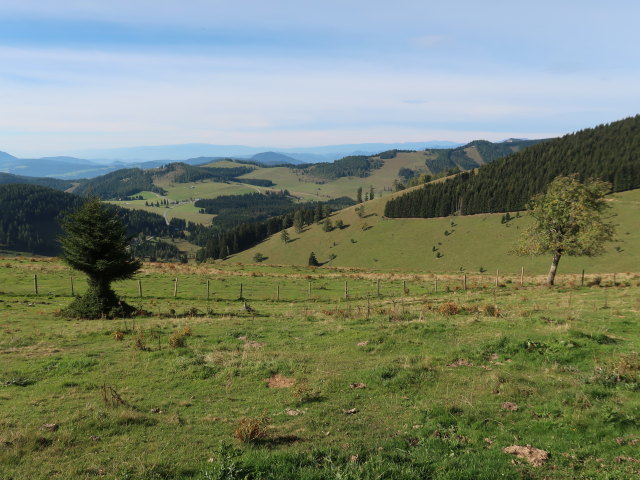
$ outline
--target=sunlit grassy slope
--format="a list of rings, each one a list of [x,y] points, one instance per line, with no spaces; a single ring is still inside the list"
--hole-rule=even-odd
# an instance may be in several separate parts
[[[168,177],[163,177],[155,181],[156,185],[165,189],[168,193],[164,197],[152,192],[140,192],[145,200],[110,202],[126,208],[139,209],[164,215],[166,210],[166,218],[180,218],[197,223],[209,224],[213,217],[206,214],[199,214],[199,209],[192,205],[196,199],[213,198],[224,195],[233,195],[274,190],[288,190],[301,201],[325,201],[338,197],[347,196],[355,199],[357,190],[360,186],[365,193],[373,186],[376,196],[383,196],[389,193],[400,168],[409,168],[414,170],[427,172],[424,152],[413,152],[409,153],[399,153],[396,158],[385,160],[382,168],[373,171],[371,175],[365,178],[353,177],[346,177],[331,181],[323,180],[306,174],[301,170],[284,167],[258,167],[240,178],[263,179],[270,180],[275,184],[268,188],[232,182],[228,183],[216,182],[208,180],[186,183],[172,183]],[[154,201],[167,198],[170,202],[177,201],[186,203],[179,206],[169,205],[169,209],[145,206],[145,201]],[[219,168],[230,168],[248,165],[229,161],[218,161],[204,165]]]
[[[388,194],[392,186],[394,180],[398,178],[398,172],[400,168],[407,168],[428,172],[425,162],[426,158],[424,152],[413,152],[409,153],[398,153],[395,158],[384,160],[384,165],[379,169],[373,171],[370,176],[364,178],[354,177],[343,177],[329,182],[303,173],[299,170],[284,167],[264,168],[259,168],[243,176],[247,178],[260,178],[272,180],[278,189],[285,189],[308,200],[323,200],[343,196],[355,198],[357,189],[361,186],[366,192],[372,185],[377,196]]]
[[[312,250],[321,262],[326,262],[330,265],[390,270],[437,272],[479,272],[481,268],[494,273],[498,269],[507,272],[518,272],[521,267],[533,274],[543,274],[548,270],[551,259],[546,257],[520,257],[509,254],[529,220],[525,216],[514,219],[507,224],[501,224],[502,214],[494,214],[428,219],[384,219],[383,210],[388,197],[365,202],[365,218],[358,218],[354,206],[336,213],[330,218],[334,224],[340,218],[348,227],[325,233],[321,225],[312,225],[299,235],[289,228],[291,242],[283,245],[279,234],[251,249],[231,257],[230,262],[251,262],[257,251],[267,257],[266,263],[279,264],[306,264]],[[640,271],[640,189],[614,195],[610,198],[617,226],[617,242],[609,244],[606,254],[599,257],[562,257],[559,273],[577,273],[584,269],[588,272],[617,272]]]

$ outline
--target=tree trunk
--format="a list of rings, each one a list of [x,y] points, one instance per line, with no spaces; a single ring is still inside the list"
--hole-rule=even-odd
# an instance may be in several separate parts
[[[557,269],[562,253],[562,251],[558,250],[554,253],[554,255],[551,267],[548,276],[547,281],[547,285],[549,286],[553,286],[554,284]]]

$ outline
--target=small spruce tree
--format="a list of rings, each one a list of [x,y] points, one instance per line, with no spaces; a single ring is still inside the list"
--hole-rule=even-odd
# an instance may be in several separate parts
[[[312,251],[309,256],[308,263],[309,266],[313,266],[315,267],[320,266],[320,265],[316,257],[314,252]]]
[[[63,260],[71,267],[86,274],[88,278],[88,291],[83,295],[75,299],[64,312],[68,317],[93,318],[123,316],[130,316],[135,309],[119,299],[111,287],[112,282],[131,278],[141,267],[141,262],[133,257],[129,249],[125,226],[96,198],[90,198],[79,209],[65,218],[62,223],[64,234],[59,239],[64,253]]]

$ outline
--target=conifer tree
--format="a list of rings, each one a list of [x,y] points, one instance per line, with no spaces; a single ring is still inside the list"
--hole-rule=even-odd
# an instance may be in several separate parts
[[[296,233],[301,233],[303,229],[304,225],[303,217],[302,216],[302,212],[298,209],[294,214],[293,221],[293,225]]]
[[[311,266],[316,266],[314,267],[320,266],[320,265],[316,257],[314,252],[312,251],[310,254],[308,261],[308,265]]]
[[[88,291],[82,296],[77,298],[65,311],[68,316],[86,318],[93,318],[121,316],[129,316],[135,309],[121,301],[110,286],[112,282],[130,278],[141,268],[141,262],[131,256],[124,226],[96,197],[88,200],[76,211],[66,217],[62,224],[64,234],[59,239],[64,252],[63,259],[69,266],[86,274],[88,278]]]

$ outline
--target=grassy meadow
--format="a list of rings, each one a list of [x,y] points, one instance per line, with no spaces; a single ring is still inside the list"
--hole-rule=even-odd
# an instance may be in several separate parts
[[[584,288],[567,276],[560,287],[551,289],[535,285],[535,278],[501,277],[497,288],[490,277],[470,276],[465,291],[459,275],[439,275],[437,293],[434,275],[378,273],[352,268],[319,268],[213,264],[200,265],[146,264],[137,278],[115,284],[117,291],[142,312],[134,319],[88,321],[63,319],[58,312],[70,303],[71,276],[76,295],[84,290],[84,281],[56,259],[4,258],[0,260],[0,469],[1,479],[409,479],[578,478],[627,479],[640,475],[640,335],[638,331],[640,275],[588,276]],[[522,459],[503,449],[528,446],[539,449],[539,461]],[[34,274],[38,280],[39,295],[34,294]]]
[[[292,227],[288,231],[291,241],[283,245],[279,233],[250,249],[230,257],[229,262],[250,263],[257,252],[267,257],[265,263],[306,265],[312,250],[320,262],[339,267],[362,267],[378,271],[453,272],[477,274],[485,270],[487,275],[495,274],[496,270],[512,274],[519,272],[523,266],[528,274],[539,275],[548,272],[552,257],[519,257],[511,253],[529,220],[525,214],[516,218],[516,213],[510,214],[514,218],[507,223],[502,223],[503,213],[423,219],[390,219],[384,217],[384,206],[389,196],[364,203],[365,213],[363,217],[357,216],[356,207],[344,209],[330,216],[334,225],[340,219],[346,227],[325,232],[322,225],[315,224],[307,227],[298,235]],[[590,258],[564,256],[559,263],[559,273],[578,274],[584,269],[588,273],[640,272],[640,232],[638,225],[640,206],[640,189],[609,196],[616,227],[616,241],[608,244],[604,255]]]

